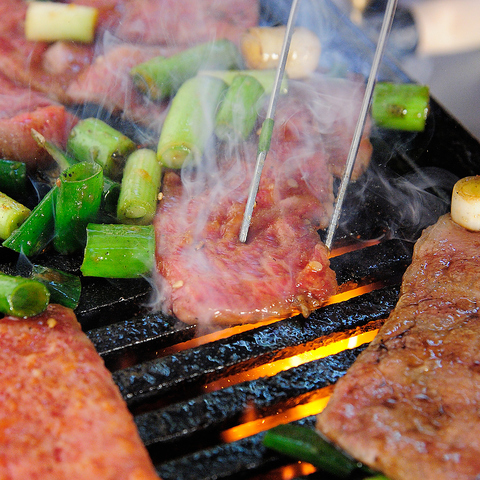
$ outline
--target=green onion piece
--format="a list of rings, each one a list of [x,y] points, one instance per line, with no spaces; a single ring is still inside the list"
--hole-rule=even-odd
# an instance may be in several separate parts
[[[101,210],[110,215],[116,216],[118,200],[119,198],[121,188],[121,184],[112,180],[109,178],[104,176],[103,192],[102,197],[101,206]]]
[[[422,131],[424,130],[429,110],[429,87],[425,85],[411,84],[396,84],[388,82],[378,82],[375,87],[373,92],[371,113],[373,119],[376,124],[384,128],[408,131]]]
[[[264,94],[264,89],[261,83],[252,76],[242,75],[237,75],[232,81],[218,110],[216,117],[216,122],[215,133],[219,139],[226,141],[245,140],[251,133],[258,117],[258,109]]]
[[[223,94],[228,86],[222,80],[208,76],[197,76],[188,80],[182,85],[173,99],[162,129],[157,149],[157,157],[161,164],[169,168],[181,168],[185,162],[199,161],[207,143],[214,131],[216,110]]]
[[[111,224],[88,224],[87,229],[87,239],[81,271],[84,276],[112,278],[135,278],[148,275],[154,266],[155,242],[154,225],[141,226],[137,225]]]
[[[371,473],[370,469],[365,467],[354,459],[321,437],[314,429],[292,424],[284,424],[273,428],[266,432],[263,441],[264,445],[290,457],[310,463],[318,468],[336,476],[340,478],[346,478],[353,472],[360,469]]]
[[[45,310],[48,305],[50,297],[48,289],[40,282],[22,277],[12,276],[0,273],[0,312],[18,317],[28,317],[39,314]]]
[[[31,212],[28,208],[13,199],[0,191],[0,239],[4,240],[8,238],[14,230],[16,230],[25,220],[29,216]]]
[[[32,136],[38,145],[46,150],[57,164],[61,172],[62,171],[78,162],[70,156],[60,148],[51,142],[46,140],[44,136],[37,131],[33,129],[31,130]]]
[[[130,74],[137,88],[152,99],[157,100],[173,96],[185,81],[195,76],[201,67],[213,69],[237,69],[242,67],[242,57],[236,45],[227,39],[221,39],[213,42],[204,43],[178,53],[168,58],[159,56],[132,68]]]
[[[28,257],[40,253],[47,245],[53,237],[54,227],[54,213],[56,198],[58,187],[51,188],[46,194],[19,228],[18,228],[4,241],[2,245],[19,253],[23,253]]]
[[[125,161],[129,154],[135,150],[136,146],[134,142],[129,138],[106,123],[96,118],[88,118],[78,122],[71,131],[67,143],[67,153],[75,158],[78,162],[93,161],[103,167],[105,176],[117,180],[121,177]]]
[[[103,170],[98,164],[89,162],[82,162],[74,165],[61,173],[59,179],[60,183],[56,200],[54,227],[55,225],[54,246],[59,253],[70,254],[84,247],[86,239],[86,225],[95,220],[98,214],[103,190]]]
[[[253,77],[264,87],[265,94],[269,95],[272,93],[276,75],[276,70],[272,69],[268,69],[266,70],[200,70],[198,74],[200,76],[202,75],[213,76],[222,80],[230,86],[235,78],[240,75],[245,75]],[[288,92],[288,78],[284,75],[280,85],[279,93],[283,95]]]
[[[26,193],[27,187],[27,183],[26,164],[22,162],[3,159],[0,159],[0,190],[9,196],[16,198]]]
[[[77,276],[60,270],[38,265],[33,265],[32,268],[31,278],[41,283],[46,286],[50,294],[50,303],[57,303],[72,309],[75,309],[78,305],[81,293],[81,279]]]
[[[145,225],[151,223],[155,214],[161,178],[161,166],[157,159],[156,151],[148,149],[139,149],[131,154],[127,160],[124,171],[118,203],[117,210],[117,217],[120,223],[128,224]]]

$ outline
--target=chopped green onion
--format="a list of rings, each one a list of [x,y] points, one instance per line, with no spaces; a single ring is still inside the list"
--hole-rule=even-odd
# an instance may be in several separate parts
[[[116,216],[118,200],[119,198],[121,188],[121,184],[112,180],[109,178],[104,176],[103,192],[102,196],[101,207],[100,207],[102,211],[109,215]]]
[[[17,276],[12,276],[0,273],[0,312],[8,315],[12,315],[18,317],[28,317],[39,314],[45,310],[49,303],[50,295],[46,286],[37,281]]]
[[[77,276],[60,270],[38,265],[33,265],[32,268],[31,278],[44,284],[47,288],[50,294],[50,302],[57,303],[72,309],[75,309],[78,305],[81,293],[81,279]]]
[[[87,229],[87,239],[81,271],[84,276],[112,278],[134,278],[149,275],[154,265],[155,243],[154,229],[153,225],[141,226],[137,225],[111,224],[88,224]]]
[[[226,83],[219,79],[208,76],[197,76],[188,80],[182,85],[173,99],[162,129],[157,150],[157,156],[161,164],[170,168],[181,168],[185,162],[199,161],[210,138],[214,131],[216,110],[227,87]]]
[[[40,253],[52,239],[54,230],[54,215],[56,199],[58,189],[55,185],[43,198],[35,207],[20,227],[15,230],[3,243],[2,245],[17,252],[22,253],[28,257]]]
[[[430,98],[429,93],[429,87],[425,85],[411,84],[396,84],[388,82],[378,82],[375,87],[373,92],[371,113],[375,123],[383,128],[410,131],[423,131],[425,127],[426,121],[428,115]]]
[[[98,163],[104,170],[104,175],[118,181],[121,176],[126,159],[130,153],[134,151],[136,147],[135,143],[129,138],[103,121],[96,118],[87,118],[77,123],[70,133],[67,143],[67,153],[75,158],[79,162],[89,161]]]
[[[27,187],[27,183],[26,164],[22,162],[3,159],[0,159],[0,190],[9,196],[16,198],[17,197],[25,194]]]
[[[51,142],[45,139],[45,137],[34,129],[31,130],[32,136],[39,146],[43,148],[47,151],[57,164],[61,172],[62,171],[76,163],[78,161],[70,156],[60,148]]]
[[[244,75],[238,75],[233,79],[217,112],[215,133],[219,139],[226,141],[245,140],[251,133],[258,117],[258,110],[260,102],[264,94],[264,89],[260,82],[252,76]]]
[[[276,76],[276,70],[272,69],[267,70],[200,70],[198,75],[202,75],[213,76],[222,80],[230,86],[233,80],[240,75],[244,75],[254,77],[263,87],[266,95],[272,94]],[[284,76],[281,81],[279,94],[285,95],[288,91],[288,80],[286,76]]]
[[[242,58],[236,45],[227,39],[221,39],[213,42],[204,43],[178,53],[168,58],[159,56],[133,67],[130,73],[134,83],[139,90],[154,100],[158,100],[174,95],[185,81],[195,76],[201,67],[215,69],[239,69],[242,64]]]
[[[103,170],[98,164],[89,162],[82,162],[74,165],[61,173],[59,180],[60,181],[56,201],[54,226],[55,224],[54,246],[57,251],[63,254],[72,253],[84,247],[86,239],[86,227],[88,223],[96,220],[99,211],[103,189]]]
[[[117,218],[122,223],[129,224],[146,225],[151,223],[155,214],[161,178],[161,166],[157,159],[156,152],[149,149],[139,149],[131,154],[127,160],[121,185],[121,189],[118,201],[117,212]]]
[[[0,239],[4,240],[8,238],[25,220],[29,216],[31,212],[28,208],[13,199],[0,191]]]
[[[310,463],[318,468],[336,476],[340,478],[346,478],[355,471],[363,470],[367,473],[373,473],[370,469],[348,455],[320,436],[314,429],[292,424],[284,424],[273,428],[266,432],[263,441],[264,445],[290,457]]]

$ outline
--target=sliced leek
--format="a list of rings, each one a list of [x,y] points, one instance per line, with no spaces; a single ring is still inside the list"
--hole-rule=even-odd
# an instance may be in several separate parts
[[[469,230],[476,231],[480,231],[480,175],[461,178],[454,186],[452,195],[451,210],[451,214],[453,221]]]

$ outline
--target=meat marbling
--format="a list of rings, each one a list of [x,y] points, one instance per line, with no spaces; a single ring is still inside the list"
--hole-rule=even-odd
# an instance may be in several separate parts
[[[344,377],[340,379],[326,408],[318,417],[318,428],[359,460],[383,472],[392,480],[467,479],[479,478],[480,472],[480,423],[478,413],[480,404],[480,233],[468,231],[452,221],[448,214],[441,217],[436,224],[426,229],[416,244],[412,263],[405,273],[398,303],[375,339],[360,356]]]
[[[7,480],[82,480],[86,479],[107,480],[158,480],[149,456],[138,434],[134,421],[109,373],[91,342],[82,331],[72,311],[59,305],[50,305],[44,313],[28,319],[5,317],[0,320],[0,478]]]
[[[196,173],[197,177],[187,168],[182,173],[167,172],[163,182],[163,197],[155,220],[158,280],[161,308],[188,323],[234,324],[285,317],[300,313],[306,315],[323,304],[336,290],[335,273],[329,268],[328,253],[316,230],[327,227],[333,208],[333,170],[341,170],[347,155],[334,154],[326,147],[329,135],[336,135],[326,125],[338,123],[345,132],[341,141],[351,137],[362,96],[362,87],[355,83],[327,80],[320,77],[309,82],[292,83],[289,94],[278,102],[275,132],[263,171],[247,242],[243,245],[238,239],[247,195],[255,164],[257,140],[255,135],[245,144],[212,160],[204,174]],[[367,130],[361,150],[358,175],[368,163],[371,151]],[[348,106],[347,111],[337,108],[341,102]],[[310,94],[315,90],[318,94],[313,102]]]

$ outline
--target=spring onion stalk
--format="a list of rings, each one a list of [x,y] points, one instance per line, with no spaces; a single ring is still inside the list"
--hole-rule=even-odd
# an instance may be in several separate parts
[[[85,276],[112,278],[135,278],[148,275],[154,266],[155,242],[154,225],[94,224],[88,224],[87,229],[87,241],[84,253],[84,257],[81,267],[81,272]]]
[[[84,43],[89,43],[93,42],[95,36],[95,32],[98,16],[98,10],[94,7],[78,5],[72,3],[66,4],[55,2],[33,1],[28,3],[25,21],[25,35],[27,40],[51,42],[63,40],[70,41],[76,41]]]
[[[37,281],[17,276],[12,276],[0,273],[0,312],[9,315],[20,317],[28,317],[39,314],[45,310],[49,303],[50,295],[48,290],[45,285]]]
[[[78,305],[81,293],[81,282],[80,277],[60,270],[38,265],[33,265],[30,278],[39,282],[46,286],[50,295],[50,302],[57,303],[72,309],[75,309]]]
[[[429,110],[430,95],[428,86],[415,84],[396,84],[388,82],[378,82],[375,87],[373,93],[371,111],[372,117],[375,123],[383,128],[417,132],[424,130]]]
[[[217,78],[206,76],[197,76],[188,80],[182,85],[173,99],[162,129],[157,149],[157,158],[163,166],[170,168],[181,168],[185,162],[199,161],[209,140],[214,132],[216,110],[227,87],[226,83]]]
[[[480,175],[461,178],[454,186],[452,194],[451,211],[452,220],[466,229],[473,231],[480,231]]]
[[[38,145],[46,150],[50,155],[56,163],[61,171],[62,171],[78,162],[74,158],[70,156],[60,148],[51,142],[45,139],[45,137],[36,130],[32,129],[31,132],[32,136]]]
[[[26,193],[27,187],[27,183],[26,164],[22,162],[3,159],[0,159],[0,191],[15,198],[21,196]]]
[[[28,208],[0,191],[0,239],[5,240],[24,222],[31,212]]]
[[[216,120],[215,133],[219,139],[226,141],[244,140],[249,136],[253,129],[257,120],[260,101],[263,97],[264,93],[264,89],[261,83],[252,76],[242,75],[238,75],[233,80],[225,95],[216,115]]]
[[[225,70],[241,68],[242,62],[241,55],[236,45],[227,39],[221,39],[212,42],[204,43],[178,53],[168,58],[159,56],[133,67],[130,74],[137,88],[152,99],[159,100],[174,95],[185,81],[195,76],[201,67],[211,69],[221,69]]]
[[[310,463],[320,469],[334,475],[339,478],[346,478],[354,472],[363,471],[367,473],[375,473],[324,439],[314,430],[310,428],[292,424],[284,424],[273,428],[266,432],[263,441],[264,445],[290,457]]]
[[[93,161],[99,164],[104,170],[104,175],[118,181],[121,177],[125,161],[129,154],[135,150],[136,146],[132,140],[103,121],[96,118],[87,118],[78,122],[71,131],[67,143],[67,153],[80,162],[89,161]]]
[[[247,70],[203,70],[199,71],[198,75],[204,75],[213,76],[221,79],[229,86],[231,86],[233,80],[240,75],[247,75],[255,78],[262,86],[266,94],[269,95],[272,93],[276,75],[276,70],[272,69],[264,70],[256,70],[251,69]],[[288,93],[288,78],[284,75],[281,82],[279,93],[282,95]]]
[[[74,165],[60,174],[58,192],[56,197],[54,227],[55,231],[53,243],[56,250],[62,254],[69,254],[85,247],[87,224],[96,220],[99,211],[103,189],[103,170],[98,164],[90,162],[82,162]]]
[[[4,241],[2,245],[19,253],[22,253],[28,257],[35,255],[41,252],[53,238],[54,226],[54,212],[58,187],[54,186],[33,209],[31,213],[19,228],[18,228]]]
[[[108,215],[116,217],[118,201],[120,193],[121,188],[121,184],[112,180],[109,178],[104,176],[102,199],[100,209]]]
[[[125,166],[117,208],[117,218],[120,223],[128,224],[145,225],[151,223],[155,214],[161,178],[161,166],[157,159],[156,152],[147,148],[137,150],[130,155]]]

